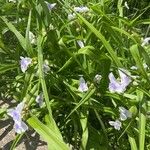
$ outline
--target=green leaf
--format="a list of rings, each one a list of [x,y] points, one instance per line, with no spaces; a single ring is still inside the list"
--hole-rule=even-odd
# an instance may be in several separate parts
[[[91,85],[91,86],[87,92],[80,101],[71,112],[68,116],[67,118],[73,113],[83,104],[90,99],[90,98],[94,93],[96,89],[92,86],[94,85]]]
[[[11,31],[15,34],[17,38],[20,43],[20,44],[25,51],[26,51],[26,43],[25,39],[15,27],[15,26],[4,17],[1,17],[1,18],[5,23],[8,27],[10,31]]]
[[[149,81],[150,81],[148,75],[147,77],[147,72],[145,70],[143,66],[143,64],[141,60],[141,57],[139,52],[138,45],[136,44],[131,46],[130,51],[136,63],[136,65],[138,68],[140,72],[143,76],[143,77]]]
[[[0,64],[0,74],[5,73],[7,71],[12,70],[17,68],[17,64]]]
[[[79,14],[77,14],[79,18],[83,21],[92,32],[100,39],[107,50],[111,56],[113,60],[116,64],[118,67],[122,67],[122,65],[120,61],[117,56],[117,55],[114,51],[110,44],[109,43],[105,38],[100,32],[101,31],[99,31],[90,23],[84,18]]]
[[[144,95],[143,92],[142,92],[138,90],[137,91],[137,99],[138,99],[140,103],[139,112],[139,150],[145,150],[145,134],[146,120],[146,103],[144,99]]]
[[[32,128],[43,137],[43,138],[47,143],[49,146],[50,150],[69,150],[68,146],[62,141],[62,138],[61,140],[58,134],[57,134],[53,128],[49,128],[40,121],[39,121],[37,117],[33,116],[32,117],[27,120],[27,121]]]

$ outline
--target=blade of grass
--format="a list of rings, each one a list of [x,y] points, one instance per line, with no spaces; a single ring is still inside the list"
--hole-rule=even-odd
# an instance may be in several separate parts
[[[128,139],[131,147],[131,150],[138,150],[137,147],[135,139],[131,136],[129,135],[131,134],[126,134],[128,135]]]
[[[146,72],[143,66],[143,64],[141,60],[141,57],[139,53],[138,46],[137,44],[133,45],[132,45],[130,49],[130,51],[136,63],[136,64],[144,78],[147,79],[148,82],[150,82],[150,81],[149,77],[148,77]]]
[[[71,112],[67,117],[68,119],[70,116],[71,115],[83,104],[87,101],[89,100],[89,99],[94,93],[96,89],[95,90],[94,85],[91,85],[88,91],[83,97],[80,101]]]
[[[109,43],[105,38],[100,32],[101,31],[99,31],[90,23],[84,18],[79,14],[77,14],[77,15],[89,29],[100,39],[110,55],[115,63],[118,67],[122,67],[122,65],[120,61],[117,56],[117,55],[114,51],[110,44]]]
[[[21,34],[15,27],[15,26],[4,17],[1,17],[1,18],[5,23],[8,27],[10,31],[11,31],[15,34],[17,38],[20,43],[20,44],[25,51],[26,51],[26,44],[24,43],[26,43],[25,39]]]
[[[25,38],[26,42],[25,46],[26,44],[26,49],[30,55],[31,56],[33,56],[33,51],[30,40],[29,39],[29,33],[30,29],[31,19],[32,12],[30,9],[29,13],[28,22],[26,32],[26,40]]]
[[[26,121],[31,125],[34,130],[36,130],[36,132],[40,134],[48,144],[49,146],[50,144],[50,150],[69,150],[68,146],[62,141],[63,140],[59,138],[59,134],[58,136],[56,132],[55,132],[53,128],[49,128],[40,121],[39,121],[37,117],[33,116]]]
[[[146,102],[143,100],[144,96],[143,92],[142,92],[138,90],[137,91],[137,97],[139,101],[139,106],[140,104],[139,109],[139,150],[144,150],[145,144],[145,133],[146,119]]]

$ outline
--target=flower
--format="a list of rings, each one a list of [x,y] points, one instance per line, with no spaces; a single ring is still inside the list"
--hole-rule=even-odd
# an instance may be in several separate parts
[[[135,66],[131,66],[131,68],[129,69],[133,70],[137,70],[137,67]]]
[[[11,0],[7,1],[10,2],[16,3],[16,0]]]
[[[115,128],[116,130],[120,130],[120,129],[122,125],[120,121],[118,120],[114,120],[116,121],[109,121],[109,124]]]
[[[22,121],[21,114],[22,111],[24,106],[24,102],[20,102],[22,103],[18,104],[16,108],[12,109],[8,109],[7,114],[12,117],[14,121],[14,126],[15,130],[18,134],[22,134],[21,133],[26,131],[27,129],[28,131],[28,126]]]
[[[74,13],[72,14],[68,14],[68,20],[72,20],[76,18],[76,14]]]
[[[129,7],[127,2],[126,0],[124,4],[127,9],[129,9]]]
[[[123,69],[119,69],[121,70],[118,70],[120,77],[120,82],[117,80],[116,79],[113,74],[112,71],[109,75],[109,81],[110,79],[109,87],[109,91],[113,93],[115,92],[119,93],[123,93],[126,89],[126,88],[129,84],[131,81],[130,77],[126,74],[125,73],[123,73],[127,71]]]
[[[131,66],[130,69],[133,70],[137,70],[139,68],[135,66]],[[148,68],[148,65],[145,63],[143,63],[143,68],[146,69]]]
[[[44,63],[43,65],[43,69],[44,73],[48,73],[49,70],[50,72],[50,66],[49,68],[48,64]]]
[[[56,5],[56,3],[48,3],[47,1],[43,1],[46,3],[49,10],[50,12]]]
[[[31,43],[32,44],[36,44],[36,38],[34,34],[30,31],[29,32],[29,39]]]
[[[127,118],[131,118],[132,116],[131,112],[130,112],[126,109],[123,107],[119,107],[120,117],[121,120],[123,121],[127,119]]]
[[[98,74],[96,74],[94,78],[94,83],[95,81],[98,85],[99,84],[102,78],[102,76]]]
[[[74,7],[74,11],[80,13],[84,13],[89,11],[89,8],[87,7],[82,6],[80,7]]]
[[[144,46],[149,44],[150,38],[150,37],[148,37],[144,39],[143,38],[141,46],[143,47]]]
[[[84,47],[84,43],[80,40],[77,40],[77,42],[80,48],[83,48]]]
[[[21,55],[20,59],[21,59],[20,63],[21,65],[21,69],[24,74],[25,72],[30,64],[31,64],[32,60],[31,58],[27,57],[22,57]]]
[[[14,128],[17,133],[20,134],[26,131],[27,129],[28,131],[28,126],[22,121],[21,121],[17,123],[14,123]]]
[[[79,80],[80,84],[79,82],[79,88],[77,89],[81,92],[85,92],[88,91],[88,87],[86,82],[85,84],[85,81],[83,77],[81,76]]]
[[[43,93],[42,92],[36,97],[36,101],[39,105],[41,107],[43,103]]]

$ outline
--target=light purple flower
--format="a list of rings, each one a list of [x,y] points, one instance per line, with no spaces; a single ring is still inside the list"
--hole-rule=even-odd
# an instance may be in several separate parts
[[[131,112],[126,109],[123,107],[119,107],[120,117],[121,120],[123,121],[127,119],[127,118],[131,118],[132,116]]]
[[[22,121],[18,122],[15,122],[14,124],[14,128],[16,133],[20,134],[26,131],[27,129],[28,131],[28,126]]]
[[[81,92],[85,92],[88,91],[88,87],[87,84],[82,76],[81,76],[79,80],[80,84],[79,82],[79,88],[77,89]]]
[[[13,118],[14,122],[14,127],[16,132],[20,134],[23,132],[25,132],[28,128],[26,124],[22,121],[21,113],[23,109],[24,105],[24,102],[20,102],[22,103],[18,104],[16,108],[12,109],[8,109],[7,114]]]
[[[109,81],[110,79],[109,87],[109,91],[113,93],[115,92],[118,93],[123,93],[126,89],[126,88],[129,84],[131,81],[130,77],[126,74],[125,73],[124,74],[125,70],[121,69],[118,71],[120,76],[120,81],[116,80],[116,79],[113,74],[112,71],[109,75]]]
[[[116,130],[120,130],[120,129],[122,125],[120,121],[118,120],[114,120],[116,121],[109,121],[109,124],[115,128]]]
[[[80,40],[77,40],[77,42],[80,48],[83,48],[84,47],[84,43]]]
[[[21,69],[24,74],[25,72],[30,64],[31,64],[32,60],[31,58],[27,57],[22,57],[21,55],[20,59],[21,59],[20,63],[21,65]]]
[[[82,6],[80,7],[74,7],[74,11],[80,13],[85,13],[89,11],[89,8],[85,6],[86,7]]]
[[[46,1],[44,2],[46,3],[49,10],[51,11],[56,5],[56,3],[50,3]]]
[[[43,103],[43,93],[42,92],[36,97],[36,101],[39,105],[41,107]]]

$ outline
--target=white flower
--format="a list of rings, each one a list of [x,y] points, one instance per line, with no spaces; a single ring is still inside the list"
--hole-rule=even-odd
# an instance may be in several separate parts
[[[7,1],[10,2],[16,3],[16,0],[11,0]]]
[[[123,121],[127,119],[127,118],[131,118],[132,116],[131,112],[130,112],[126,109],[123,107],[119,107],[120,117],[121,120]]]
[[[68,14],[68,19],[69,21],[75,19],[76,18],[76,14],[74,13],[72,14]]]
[[[29,32],[29,39],[31,43],[32,44],[36,44],[36,38],[34,34],[30,31]]]
[[[77,40],[77,42],[81,49],[82,48],[84,47],[84,43],[80,40]]]
[[[80,7],[74,7],[74,11],[80,13],[84,13],[89,11],[89,8],[87,7],[82,6]]]
[[[120,121],[118,120],[114,121],[109,121],[109,124],[115,128],[116,130],[120,130],[120,129],[122,125]]]
[[[94,81],[95,82],[99,84],[102,78],[102,76],[98,74],[96,76],[95,74]]]
[[[143,47],[144,46],[149,44],[150,38],[150,37],[148,37],[144,39],[143,38],[141,46]]]
[[[77,89],[81,92],[85,92],[88,91],[88,87],[86,82],[85,81],[83,77],[80,77],[79,81],[80,83],[79,84],[79,88]]]
[[[49,10],[50,12],[56,5],[56,3],[50,3],[46,1],[43,1],[46,3]]]
[[[137,70],[137,67],[135,66],[133,66],[129,69],[133,70]]]
[[[44,63],[43,65],[43,69],[44,73],[48,73],[50,70],[50,66],[49,68],[48,64]]]
[[[129,7],[127,2],[126,0],[124,4],[127,9],[129,9]]]
[[[24,74],[25,72],[30,64],[31,64],[32,60],[31,58],[27,57],[22,57],[21,55],[20,59],[21,59],[20,63],[21,65],[21,69]]]
[[[139,69],[137,68],[139,67],[133,66],[129,69],[135,70]],[[146,63],[143,63],[144,70],[145,69],[149,68],[148,67]]]
[[[36,97],[36,101],[39,105],[41,107],[43,103],[43,93],[42,92]]]

